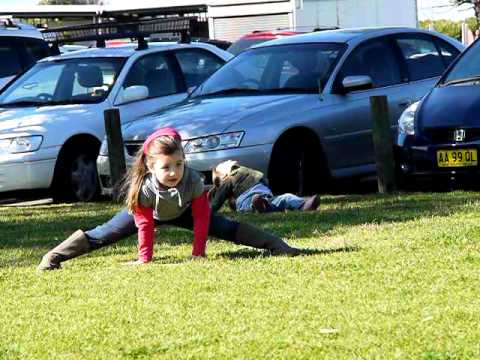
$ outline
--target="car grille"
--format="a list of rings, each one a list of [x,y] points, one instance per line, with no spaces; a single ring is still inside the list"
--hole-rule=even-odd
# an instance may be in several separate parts
[[[424,136],[428,138],[431,142],[435,144],[452,143],[456,143],[454,136],[454,131],[459,128],[451,128],[437,129],[431,128],[429,129],[424,129],[422,132]],[[480,140],[480,129],[465,129],[465,139],[458,143],[470,142]]]
[[[140,142],[126,142],[125,145],[127,153],[130,156],[135,156],[138,151],[142,145],[143,143],[143,141],[138,141]]]

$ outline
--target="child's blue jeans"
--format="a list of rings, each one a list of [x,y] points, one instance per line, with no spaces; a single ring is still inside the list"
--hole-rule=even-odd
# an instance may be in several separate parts
[[[115,243],[127,237],[137,233],[137,229],[132,215],[128,213],[127,209],[123,209],[115,215],[115,216],[105,223],[85,232],[90,241],[92,247],[95,249]],[[216,214],[212,213],[210,219],[209,235],[225,240],[234,242],[239,223]],[[167,225],[180,227],[193,230],[193,219],[190,207],[182,215],[175,219],[167,221],[155,221],[156,226]]]
[[[302,207],[305,201],[304,199],[293,194],[287,193],[276,196],[274,196],[270,189],[263,183],[258,183],[239,196],[236,201],[236,210],[240,212],[249,212],[253,211],[253,207],[252,200],[255,195],[259,195],[268,201],[267,212],[283,211],[288,209],[291,210],[296,210]]]

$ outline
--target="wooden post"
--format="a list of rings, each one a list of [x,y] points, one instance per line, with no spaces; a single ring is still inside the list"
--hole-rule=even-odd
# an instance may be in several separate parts
[[[104,117],[106,137],[108,146],[108,153],[110,169],[112,189],[112,197],[116,200],[118,197],[118,193],[120,182],[126,171],[126,166],[124,152],[124,147],[122,135],[119,110],[116,108],[112,108],[104,111]]]
[[[375,153],[378,183],[378,189],[380,193],[390,193],[396,190],[394,157],[393,150],[393,142],[390,124],[387,97],[385,96],[371,96],[370,100],[372,119],[373,124],[372,129],[373,141]]]

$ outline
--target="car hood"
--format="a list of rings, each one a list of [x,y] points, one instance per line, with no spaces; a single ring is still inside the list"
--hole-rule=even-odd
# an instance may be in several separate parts
[[[84,117],[93,111],[92,104],[76,104],[74,105],[58,105],[54,106],[28,107],[0,107],[0,132],[20,132],[29,129],[37,129],[40,131],[45,128],[51,128],[51,127],[67,121],[71,122],[73,118],[81,116]]]
[[[304,101],[305,94],[241,96],[228,96],[193,99],[188,100],[182,104],[155,116],[150,116],[126,125],[123,129],[124,140],[143,140],[157,128],[169,126],[175,127],[180,133],[183,139],[186,139],[225,132],[235,124],[253,119],[257,122],[266,121],[272,121],[273,117],[283,115],[285,108],[294,109],[297,102]]]
[[[420,130],[427,128],[456,128],[461,127],[468,128],[480,126],[480,122],[478,118],[480,111],[480,94],[478,86],[454,85],[451,86],[434,88],[422,102],[417,115],[417,123]]]

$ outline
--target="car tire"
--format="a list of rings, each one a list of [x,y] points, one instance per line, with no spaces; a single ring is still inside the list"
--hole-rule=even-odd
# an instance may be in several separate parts
[[[324,167],[320,159],[319,152],[319,148],[311,141],[293,139],[289,137],[279,141],[275,146],[272,155],[269,168],[269,185],[274,194],[290,193],[294,193],[302,196],[317,193],[325,188],[327,179],[323,170]]]
[[[100,193],[100,189],[96,165],[96,160],[98,149],[86,150],[76,149],[71,147],[61,153],[57,162],[52,188],[53,192],[53,198],[55,202],[86,202],[91,201],[98,197]]]

